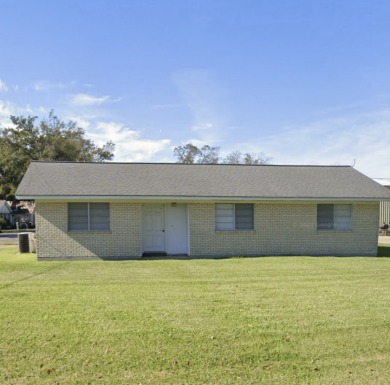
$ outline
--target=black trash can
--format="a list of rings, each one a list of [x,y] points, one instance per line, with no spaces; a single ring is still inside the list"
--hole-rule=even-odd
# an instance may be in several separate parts
[[[28,253],[30,252],[29,239],[29,233],[19,233],[18,236],[19,252],[22,253]]]

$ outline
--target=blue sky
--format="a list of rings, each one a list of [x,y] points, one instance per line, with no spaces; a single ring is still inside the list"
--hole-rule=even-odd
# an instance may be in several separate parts
[[[111,140],[116,144],[115,161],[173,162],[172,148],[190,141],[198,145],[208,144],[221,147],[223,155],[235,150],[258,153],[263,152],[271,158],[273,164],[355,164],[356,169],[371,177],[390,178],[390,1],[340,0],[222,0],[22,0],[16,1],[0,0],[0,126],[9,126],[9,115],[34,115],[44,119],[52,108],[61,119],[76,121],[97,144]]]

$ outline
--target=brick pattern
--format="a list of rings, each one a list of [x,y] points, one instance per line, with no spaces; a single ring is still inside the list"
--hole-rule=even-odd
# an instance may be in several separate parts
[[[377,255],[377,227],[379,215],[379,203],[352,203],[352,214],[353,222],[351,231],[320,231],[316,230],[317,216],[317,205],[313,203],[255,203],[254,208],[254,230],[220,231],[215,230],[215,203],[188,203],[189,223],[190,254],[194,256],[294,255]],[[38,201],[36,205],[37,243],[38,259],[63,258],[140,258],[142,254],[142,203],[110,203],[111,231],[67,231],[67,202],[51,203]]]
[[[133,257],[140,257],[142,253],[142,219],[142,205],[133,203],[110,203],[110,215],[111,231],[67,231],[67,203],[49,203],[37,202],[36,206],[37,248],[37,254],[39,259],[54,258],[110,258]]]
[[[256,255],[377,255],[377,223],[379,212],[379,203],[352,204],[352,231],[317,230],[317,205],[313,203],[260,203],[254,205],[254,230],[220,231],[215,230],[215,203],[196,203],[189,206],[191,255],[220,255],[233,256]]]

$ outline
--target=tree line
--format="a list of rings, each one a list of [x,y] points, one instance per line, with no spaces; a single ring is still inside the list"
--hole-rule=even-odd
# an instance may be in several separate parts
[[[235,150],[224,157],[220,156],[220,147],[214,147],[206,145],[199,147],[190,143],[184,145],[175,147],[173,151],[178,163],[195,164],[193,163],[204,164],[233,164],[256,165],[261,165],[268,164],[272,159],[263,153],[248,153],[250,152],[242,153],[241,151]]]
[[[113,159],[115,146],[110,140],[102,146],[97,146],[92,140],[85,138],[85,131],[73,121],[65,122],[61,120],[51,111],[47,119],[37,121],[38,117],[10,116],[12,126],[7,128],[0,128],[0,199],[6,199],[10,200],[32,160],[63,161],[92,161],[101,162]]]
[[[14,194],[29,165],[32,160],[57,161],[101,162],[113,160],[114,156],[115,144],[110,140],[102,146],[98,146],[91,140],[85,137],[86,132],[73,121],[64,122],[57,117],[52,109],[47,119],[39,120],[37,116],[10,116],[12,126],[5,128],[0,127],[0,199],[14,200]],[[239,151],[234,151],[223,158],[220,154],[220,148],[207,145],[200,147],[190,143],[173,148],[173,154],[178,163],[219,164],[218,163],[256,165],[267,164],[271,160],[263,153],[243,153]]]

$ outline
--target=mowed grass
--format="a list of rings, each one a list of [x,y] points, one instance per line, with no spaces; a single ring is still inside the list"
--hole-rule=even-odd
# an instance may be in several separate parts
[[[286,384],[390,384],[390,248],[380,248],[381,258],[287,257],[237,258],[221,260],[166,260],[107,262],[99,261],[77,262],[35,262],[35,255],[18,254],[15,247],[0,249],[0,381],[1,385],[40,384]]]

